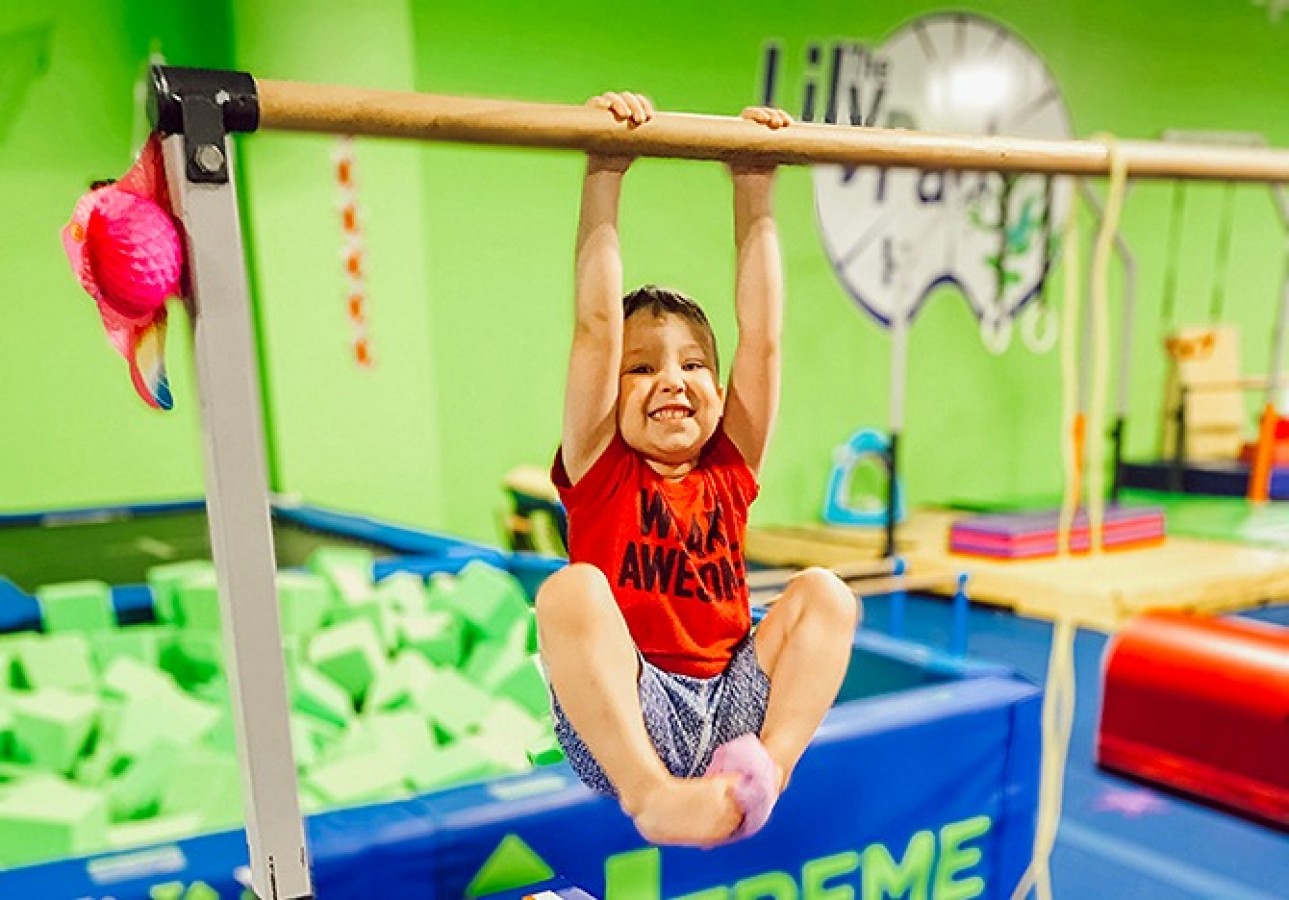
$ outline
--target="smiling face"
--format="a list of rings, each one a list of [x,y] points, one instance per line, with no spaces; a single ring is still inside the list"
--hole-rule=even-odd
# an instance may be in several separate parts
[[[714,433],[723,411],[724,392],[717,382],[713,348],[690,322],[675,314],[656,315],[644,310],[626,318],[618,406],[618,425],[625,442],[657,467],[663,474],[684,475]]]

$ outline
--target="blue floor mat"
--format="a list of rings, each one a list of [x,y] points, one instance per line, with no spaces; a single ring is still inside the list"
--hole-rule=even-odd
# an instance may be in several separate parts
[[[1053,894],[1057,899],[1156,900],[1284,900],[1289,897],[1289,835],[1194,801],[1101,771],[1092,760],[1101,692],[1102,658],[1106,636],[1080,630],[1075,639],[1076,707],[1068,759],[1062,821],[1052,861]],[[979,659],[1006,663],[1040,684],[1045,680],[1052,630],[1050,623],[1021,617],[999,610],[973,606],[969,614],[969,654]],[[942,649],[948,645],[951,623],[950,603],[942,599],[910,597],[906,612],[905,637]],[[866,600],[864,627],[884,631],[889,623],[889,603],[884,597]],[[1251,618],[1289,625],[1289,606],[1273,606],[1243,614]]]

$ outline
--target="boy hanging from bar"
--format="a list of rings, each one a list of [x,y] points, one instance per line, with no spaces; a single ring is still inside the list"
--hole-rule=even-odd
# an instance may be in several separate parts
[[[631,158],[590,155],[585,175],[576,250],[576,316],[568,374],[561,445],[551,473],[568,513],[570,565],[547,580],[536,601],[541,656],[550,680],[556,733],[574,770],[589,787],[617,798],[643,837],[657,844],[709,846],[746,836],[760,829],[841,686],[860,612],[857,600],[835,574],[811,568],[793,576],[758,626],[752,628],[742,549],[748,512],[778,406],[783,288],[777,231],[771,207],[775,168],[733,163],[738,341],[726,390],[719,385],[716,340],[702,308],[679,292],[647,285],[624,296],[617,220],[621,183]],[[589,102],[630,127],[641,127],[654,115],[650,102],[640,95],[608,93]],[[792,121],[779,109],[749,108],[742,116],[774,130]]]

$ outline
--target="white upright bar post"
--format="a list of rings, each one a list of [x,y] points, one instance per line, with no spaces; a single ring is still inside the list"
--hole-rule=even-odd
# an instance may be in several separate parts
[[[201,138],[180,132],[164,139],[164,158],[172,202],[186,232],[197,377],[203,423],[207,514],[219,589],[224,648],[237,738],[253,892],[263,900],[299,900],[313,896],[297,793],[296,774],[290,737],[286,688],[275,579],[276,571],[259,392],[244,254],[228,142],[224,134],[212,135],[209,125],[218,103],[206,101]]]

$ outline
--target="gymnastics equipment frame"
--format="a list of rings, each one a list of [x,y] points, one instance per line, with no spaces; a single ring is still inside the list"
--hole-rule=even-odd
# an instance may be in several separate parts
[[[1281,288],[1283,296],[1271,328],[1268,372],[1265,378],[1250,378],[1205,388],[1211,390],[1264,391],[1254,462],[1251,467],[1246,495],[1250,501],[1263,502],[1269,499],[1274,465],[1275,421],[1278,415],[1276,408],[1276,391],[1284,385],[1281,375],[1284,350],[1283,344],[1289,313],[1289,194],[1283,182],[1270,182],[1268,186],[1271,201],[1280,222],[1285,243],[1285,260]],[[1212,132],[1171,129],[1162,132],[1161,141],[1179,145],[1200,144],[1260,148],[1268,147],[1265,136],[1254,132]],[[1170,491],[1182,493],[1187,460],[1186,433],[1188,426],[1186,414],[1188,392],[1200,389],[1180,384],[1178,401],[1173,413],[1175,433],[1167,485]]]
[[[162,137],[167,178],[175,210],[186,231],[198,390],[203,424],[207,505],[243,785],[252,891],[263,900],[302,900],[313,895],[291,747],[276,592],[265,449],[244,251],[228,135],[267,129],[570,150],[606,154],[797,165],[829,164],[1105,176],[1116,153],[1133,177],[1289,182],[1289,151],[1253,148],[1174,146],[1153,142],[1063,141],[942,135],[891,129],[802,124],[778,132],[739,118],[663,113],[635,128],[588,107],[465,98],[254,79],[248,73],[158,66],[153,69],[148,111],[154,128]]]

